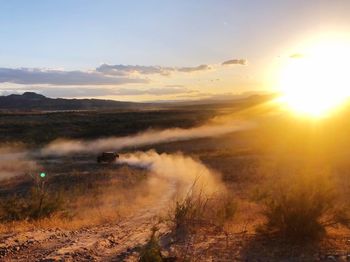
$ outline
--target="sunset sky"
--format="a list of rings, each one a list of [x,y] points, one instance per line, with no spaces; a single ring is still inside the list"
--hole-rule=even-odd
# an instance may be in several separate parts
[[[299,50],[300,43],[310,41],[320,35],[335,34],[348,39],[350,30],[350,1],[344,0],[250,0],[222,0],[142,1],[76,0],[44,1],[13,0],[0,2],[0,94],[21,93],[25,91],[34,91],[52,97],[88,97],[135,101],[183,100],[209,98],[226,98],[236,94],[259,91],[268,92],[277,90],[276,81],[278,70],[286,60],[295,58],[303,50]]]

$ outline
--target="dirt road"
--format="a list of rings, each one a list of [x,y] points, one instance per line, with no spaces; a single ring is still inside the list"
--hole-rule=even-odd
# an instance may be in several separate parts
[[[124,218],[117,222],[100,225],[82,229],[75,231],[70,231],[57,229],[43,230],[36,230],[27,232],[4,235],[0,237],[0,260],[3,261],[136,261],[138,257],[138,249],[149,239],[152,227],[157,224],[160,234],[165,234],[168,230],[166,224],[159,222],[159,216],[169,205],[172,198],[176,191],[174,186],[169,183],[169,190],[156,202],[142,208],[134,214]]]
[[[159,234],[165,234],[168,230],[165,223],[159,223],[159,217],[169,210],[174,198],[179,194],[187,192],[196,180],[196,185],[200,185],[206,194],[218,190],[220,184],[210,170],[200,162],[182,154],[159,154],[152,150],[147,152],[138,152],[124,155],[120,155],[118,162],[139,168],[146,168],[150,171],[148,182],[151,192],[156,190],[161,197],[152,197],[153,201],[143,204],[135,211],[118,221],[72,231],[57,229],[43,230],[37,229],[29,232],[17,233],[0,236],[0,260],[5,261],[127,261],[135,261],[138,257],[138,249],[149,239],[153,226],[157,225]]]

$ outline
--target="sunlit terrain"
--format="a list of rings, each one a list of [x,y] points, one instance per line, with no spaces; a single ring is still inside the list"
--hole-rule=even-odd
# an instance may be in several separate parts
[[[77,261],[110,262],[341,262],[350,261],[350,0],[269,1],[223,0],[133,1],[97,0],[13,0],[0,3],[0,261],[11,262]]]

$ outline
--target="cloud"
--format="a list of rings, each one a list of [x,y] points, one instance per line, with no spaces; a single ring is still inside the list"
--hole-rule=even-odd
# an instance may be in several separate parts
[[[200,65],[195,67],[182,67],[177,69],[177,71],[184,72],[192,72],[199,71],[210,70],[211,68],[211,66],[203,64],[204,65]]]
[[[247,60],[245,59],[232,59],[230,60],[225,61],[221,64],[224,65],[247,65]]]
[[[153,66],[130,65],[116,64],[118,65],[102,64],[101,66],[89,71],[76,70],[72,71],[68,71],[56,69],[28,68],[0,68],[0,83],[27,85],[65,86],[97,86],[110,85],[135,84],[146,84],[151,82],[148,76],[159,75],[167,76],[174,72],[183,73],[189,73],[207,71],[220,66],[216,64],[209,65],[203,64],[197,66],[181,67]],[[222,65],[236,64],[245,65],[247,61],[244,59],[234,59],[223,62]]]
[[[122,64],[116,65],[103,64],[95,70],[106,75],[117,76],[123,76],[133,74],[137,74],[146,75],[153,74],[168,75],[174,72],[180,72],[189,73],[199,71],[211,70],[211,66],[205,64],[193,67],[175,67],[153,66],[130,65],[120,65]]]
[[[134,73],[143,74],[160,74],[164,75],[168,74],[168,72],[172,70],[172,68],[156,66],[150,66],[130,65],[121,65],[123,64],[118,65],[114,65],[102,64],[100,67],[96,68],[96,71],[100,72],[107,75],[117,75],[121,76],[130,74]]]
[[[135,89],[125,88],[119,89],[114,92],[115,95],[123,95],[127,96],[138,95],[156,95],[154,96],[168,95],[181,94],[188,93],[192,93],[193,91],[189,89],[181,87],[166,87],[162,88],[158,88],[140,89]]]
[[[23,84],[37,84],[60,85],[116,85],[132,83],[148,83],[149,81],[145,79],[134,78],[124,77],[115,77],[107,76],[98,72],[94,71],[90,72],[78,71],[71,71],[38,69],[20,68],[15,69],[7,68],[0,68],[0,83],[4,83],[6,82],[10,83]]]

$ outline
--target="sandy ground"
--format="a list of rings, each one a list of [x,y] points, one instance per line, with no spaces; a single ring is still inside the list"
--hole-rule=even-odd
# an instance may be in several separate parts
[[[137,212],[114,223],[109,223],[101,225],[84,228],[74,231],[56,229],[44,230],[35,230],[27,232],[4,235],[0,236],[0,260],[3,261],[137,261],[138,257],[138,249],[149,239],[153,226],[157,225],[160,235],[164,235],[168,230],[166,224],[158,221],[161,214],[166,210],[176,191],[174,186],[169,183],[169,189],[163,196],[155,202],[138,210]]]
[[[267,261],[280,262],[297,262],[301,261],[305,262],[318,261],[331,262],[339,261],[343,262],[350,261],[350,235],[330,235],[319,242],[311,242],[299,244],[290,242],[276,237],[268,237],[257,234],[245,233],[227,233],[213,229],[206,228],[203,231],[191,236],[184,243],[174,243],[171,248],[172,257],[182,258],[177,261],[194,261],[209,262],[216,261],[220,262],[241,261],[263,262]]]

